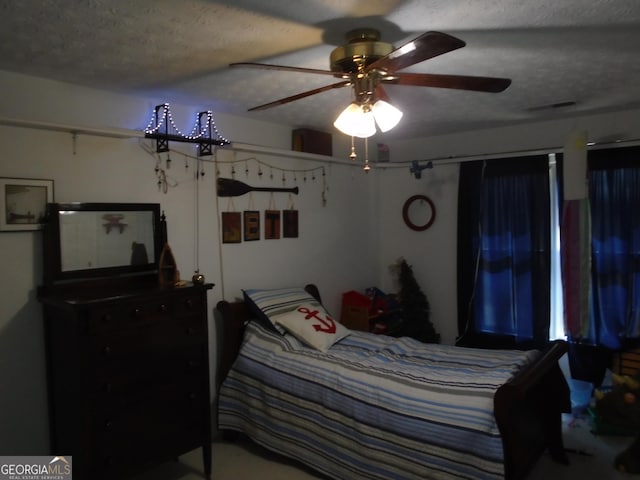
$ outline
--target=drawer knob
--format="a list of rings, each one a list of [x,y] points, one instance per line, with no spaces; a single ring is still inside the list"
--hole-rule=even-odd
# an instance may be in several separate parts
[[[159,308],[160,313],[161,312],[165,312],[167,311],[167,307],[166,304],[161,304]]]
[[[188,299],[184,301],[186,307],[190,309],[193,308],[193,303],[192,299]]]
[[[110,420],[105,421],[105,422],[104,426],[106,430],[110,430],[112,428],[113,424],[114,423]]]
[[[107,313],[105,313],[104,315],[103,313],[101,320],[106,323],[106,322],[110,322],[112,318],[111,314]]]
[[[188,396],[189,400],[195,400],[197,398],[197,394],[194,392],[190,392]]]
[[[139,307],[135,307],[133,311],[133,316],[135,317],[139,317],[141,314],[141,309]]]
[[[103,350],[104,355],[109,355],[112,351],[111,347],[107,345],[107,346],[104,347]]]

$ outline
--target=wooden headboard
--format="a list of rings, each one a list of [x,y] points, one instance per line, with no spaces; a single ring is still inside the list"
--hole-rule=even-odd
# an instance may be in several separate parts
[[[237,356],[239,350],[244,336],[244,331],[247,324],[254,317],[247,304],[243,301],[230,302],[223,300],[217,303],[216,308],[220,314],[221,318],[221,329],[217,330],[222,334],[222,341],[218,342],[222,350],[221,355],[218,361],[217,376],[217,391],[228,373]],[[321,297],[317,286],[313,284],[307,284],[304,288],[310,294],[322,304]]]

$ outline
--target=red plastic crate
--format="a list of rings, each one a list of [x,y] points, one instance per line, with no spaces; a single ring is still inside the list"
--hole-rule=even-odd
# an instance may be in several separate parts
[[[342,300],[341,323],[349,329],[365,331],[370,331],[370,317],[371,299],[367,296],[356,291],[351,290],[343,294]]]

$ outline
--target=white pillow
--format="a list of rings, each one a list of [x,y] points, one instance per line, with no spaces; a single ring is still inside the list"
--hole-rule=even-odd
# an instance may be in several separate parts
[[[284,328],[275,324],[274,318],[279,315],[294,310],[301,304],[313,305],[317,306],[321,304],[309,293],[301,287],[292,287],[288,288],[268,289],[248,289],[243,291],[245,300],[252,313],[265,325],[270,325],[283,335],[285,332]]]
[[[335,343],[350,334],[351,331],[335,320],[326,312],[321,305],[304,303],[297,306],[294,310],[274,316],[270,319],[276,324],[281,326],[290,333],[304,343],[315,349],[325,352]]]

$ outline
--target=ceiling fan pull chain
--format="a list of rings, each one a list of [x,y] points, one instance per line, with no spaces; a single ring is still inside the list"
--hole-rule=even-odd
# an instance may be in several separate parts
[[[365,138],[365,161],[363,169],[367,173],[369,172],[371,168],[369,164],[368,145],[368,138]]]
[[[350,160],[354,160],[358,157],[357,156],[355,149],[355,139],[352,135],[351,138],[351,152],[349,156]]]

